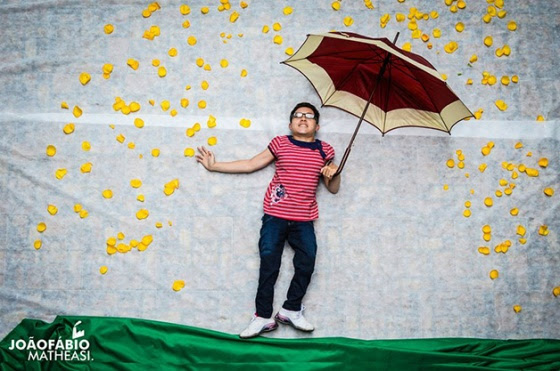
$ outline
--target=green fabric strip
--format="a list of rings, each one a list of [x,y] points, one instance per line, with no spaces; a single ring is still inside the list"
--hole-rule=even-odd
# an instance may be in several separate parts
[[[185,369],[202,370],[236,369],[311,370],[419,369],[560,369],[560,339],[501,340],[461,338],[387,340],[362,340],[338,337],[301,339],[279,339],[260,337],[248,340],[240,340],[237,336],[188,326],[138,319],[99,317],[81,317],[59,316],[50,324],[39,320],[25,319],[0,342],[0,370],[57,370],[61,369],[130,370],[156,369],[161,370]]]

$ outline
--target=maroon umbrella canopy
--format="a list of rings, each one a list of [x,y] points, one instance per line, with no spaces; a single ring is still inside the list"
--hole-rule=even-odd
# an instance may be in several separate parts
[[[283,63],[290,65],[305,75],[315,88],[325,106],[334,106],[360,117],[364,114],[363,119],[379,129],[382,134],[400,127],[424,127],[449,132],[456,122],[473,115],[452,91],[431,64],[421,56],[402,50],[385,38],[371,38],[351,33],[332,32],[324,35],[309,35],[306,41],[295,54]],[[367,103],[371,95],[371,104]]]
[[[385,38],[371,38],[352,33],[331,32],[323,35],[309,35],[304,43],[297,52],[283,63],[295,68],[311,82],[321,99],[323,105],[337,107],[361,118],[358,124],[342,159],[337,174],[342,171],[361,123],[365,120],[374,126],[383,134],[400,127],[421,127],[435,129],[449,133],[452,127],[462,119],[473,116],[468,109],[452,91],[432,65],[421,56],[402,50]]]

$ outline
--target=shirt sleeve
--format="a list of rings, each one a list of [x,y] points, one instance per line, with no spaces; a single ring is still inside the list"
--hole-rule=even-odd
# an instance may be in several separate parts
[[[324,149],[326,156],[325,160],[327,161],[331,161],[333,160],[335,156],[335,152],[333,147],[330,144],[326,143],[326,145]]]
[[[268,148],[273,155],[276,159],[278,158],[278,154],[280,147],[280,137],[276,136],[278,137],[273,138],[270,143],[269,142]]]

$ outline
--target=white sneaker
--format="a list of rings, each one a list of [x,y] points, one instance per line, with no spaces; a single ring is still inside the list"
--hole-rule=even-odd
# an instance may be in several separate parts
[[[255,337],[259,335],[264,332],[269,332],[277,329],[278,325],[273,317],[267,318],[259,317],[255,315],[246,329],[239,334],[239,337],[244,339],[249,338]]]
[[[281,308],[279,312],[275,315],[275,320],[283,324],[288,324],[301,331],[310,332],[314,330],[314,326],[307,321],[303,315],[304,306],[301,311],[292,311]]]

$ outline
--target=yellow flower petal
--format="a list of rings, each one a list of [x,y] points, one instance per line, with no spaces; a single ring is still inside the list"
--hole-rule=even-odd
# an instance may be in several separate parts
[[[455,26],[455,30],[458,32],[460,32],[464,31],[465,27],[463,23],[462,22],[458,22]]]
[[[40,240],[35,240],[33,245],[36,250],[39,250],[42,246],[42,241]]]
[[[189,36],[187,40],[187,43],[192,46],[194,46],[197,42],[197,41],[196,37],[192,36]]]
[[[161,78],[165,77],[167,73],[166,68],[164,66],[160,66],[158,69],[158,76]]]
[[[99,270],[100,274],[105,275],[107,273],[108,269],[108,267],[106,266],[101,266]]]
[[[47,208],[47,211],[52,215],[56,215],[58,211],[57,207],[55,205],[49,204]]]
[[[507,105],[503,100],[496,100],[495,103],[496,107],[501,111],[503,111],[507,110],[508,106]]]
[[[48,145],[46,149],[46,152],[47,156],[52,157],[56,154],[56,147],[53,145]]]
[[[526,231],[526,230],[524,226],[520,225],[518,225],[516,229],[516,234],[523,237],[524,235],[525,237]]]
[[[102,196],[107,199],[109,199],[113,197],[113,193],[112,190],[108,189],[102,191]]]
[[[208,106],[207,105],[206,101],[202,100],[201,99],[198,103],[199,110],[200,109],[204,109]]]
[[[81,84],[85,86],[87,84],[88,84],[91,79],[91,78],[90,74],[86,73],[87,72],[82,72],[79,77],[79,80]]]
[[[168,54],[170,57],[174,57],[178,55],[178,52],[176,48],[170,48],[168,52]]]
[[[114,29],[114,26],[111,24],[106,24],[104,27],[104,32],[107,34],[109,34],[113,33]]]
[[[135,118],[134,123],[134,125],[138,128],[143,128],[144,126],[144,121],[140,118]]]
[[[40,222],[37,226],[37,230],[39,233],[43,233],[47,228],[47,226],[44,222]]]
[[[191,9],[190,8],[188,5],[184,4],[182,4],[179,9],[181,14],[183,15],[187,15],[190,14]]]
[[[172,287],[173,291],[177,292],[184,288],[185,286],[185,282],[182,280],[176,280],[175,282],[174,280]]]
[[[489,207],[493,206],[493,201],[491,197],[486,197],[484,200],[484,202],[485,206]]]
[[[193,157],[195,154],[195,152],[193,148],[185,148],[184,152],[184,156],[187,157]]]
[[[293,13],[293,8],[289,6],[286,6],[283,10],[283,12],[285,15],[289,15]]]
[[[88,162],[81,165],[80,169],[82,173],[90,173],[92,169],[92,163],[90,162]]]
[[[81,108],[79,106],[75,106],[73,109],[73,115],[77,118],[81,116],[83,112]]]
[[[212,128],[216,126],[216,118],[214,116],[210,115],[209,116],[207,123],[208,128]]]
[[[463,216],[467,218],[471,216],[471,210],[468,209],[464,210],[463,215]]]
[[[245,128],[249,128],[251,124],[251,121],[248,119],[242,118],[240,121],[240,125]]]
[[[478,248],[478,252],[484,255],[488,255],[490,254],[490,250],[489,248],[485,246],[482,246]]]
[[[209,10],[209,8],[207,7],[202,7],[201,9],[201,13],[204,14],[208,14]]]
[[[541,122],[545,121],[545,120],[544,116],[540,115],[538,115],[536,119],[537,122]]]
[[[213,136],[208,138],[207,142],[209,146],[213,146],[217,144],[217,138]]]
[[[226,59],[222,59],[220,62],[220,66],[223,68],[227,68],[229,64],[229,63]]]
[[[273,39],[273,41],[274,43],[279,45],[282,44],[283,40],[282,36],[278,35],[275,35]]]
[[[142,181],[139,179],[132,179],[130,182],[131,187],[136,188],[138,188],[142,186]]]
[[[517,26],[516,22],[512,20],[513,21],[508,22],[507,27],[509,31],[513,31],[517,30]]]
[[[510,214],[513,216],[517,216],[519,213],[519,209],[517,208],[513,208],[510,210]]]
[[[553,290],[553,295],[556,297],[560,296],[560,286],[556,287],[554,287]]]
[[[546,187],[543,192],[546,196],[551,197],[554,195],[554,190],[550,187]]]
[[[133,70],[137,70],[139,67],[139,62],[136,60],[131,58],[127,60],[127,65],[133,69]]]
[[[137,219],[141,220],[146,219],[149,215],[149,211],[146,209],[140,209],[136,214]]]
[[[186,131],[186,135],[189,137],[191,137],[195,135],[195,131],[194,128],[188,128]]]
[[[203,90],[207,90],[209,86],[209,83],[205,80],[201,82],[201,87]]]
[[[544,158],[539,159],[538,164],[540,167],[545,168],[547,167],[549,162],[548,159],[543,157]]]
[[[350,27],[354,22],[353,18],[349,16],[348,16],[343,19],[343,22],[346,27]]]
[[[67,174],[67,170],[63,168],[59,168],[61,169],[57,169],[55,173],[55,177],[60,180]]]
[[[493,280],[499,277],[499,272],[496,270],[492,270],[489,275],[492,280]]]
[[[549,234],[548,226],[546,225],[541,225],[538,231],[539,235],[546,236]]]
[[[488,47],[492,46],[493,42],[493,38],[490,36],[488,36],[484,38],[484,45]]]

